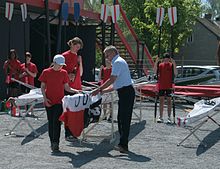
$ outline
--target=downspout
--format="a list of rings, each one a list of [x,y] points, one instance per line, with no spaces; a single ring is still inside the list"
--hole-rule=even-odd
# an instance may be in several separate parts
[[[220,39],[218,39],[219,41],[217,53],[217,63],[219,67],[220,65]]]
[[[111,21],[111,33],[110,44],[113,45],[114,45],[115,39],[115,23],[113,23],[113,18]],[[114,0],[113,3],[113,5],[116,5],[116,1],[118,0]]]
[[[102,52],[103,50],[104,52],[105,46],[105,42],[106,38],[105,35],[105,31],[106,25],[104,21],[102,21],[101,26],[102,40]],[[102,53],[102,65],[105,65],[105,57],[103,52]],[[104,4],[104,0],[101,0],[101,4]]]
[[[47,41],[47,49],[48,63],[49,61],[48,65],[50,64],[52,60],[51,59],[51,47],[50,43],[51,45],[50,36],[50,30],[49,15],[49,9],[48,0],[45,0],[44,3],[45,7],[46,21],[46,27]],[[45,57],[45,62],[46,60],[46,55]]]
[[[58,14],[59,19],[58,28],[57,34],[57,38],[56,53],[58,53],[56,54],[61,53],[61,40],[62,26],[62,6],[64,2],[64,0],[61,0],[61,2],[59,12],[59,16]]]

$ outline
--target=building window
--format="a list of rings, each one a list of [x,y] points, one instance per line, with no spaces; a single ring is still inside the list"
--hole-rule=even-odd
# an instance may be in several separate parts
[[[190,44],[192,44],[194,42],[194,38],[193,33],[187,38],[187,43]]]

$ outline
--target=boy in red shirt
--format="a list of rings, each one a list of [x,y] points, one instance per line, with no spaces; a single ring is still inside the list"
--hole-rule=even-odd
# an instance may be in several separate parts
[[[159,62],[159,58],[157,58],[157,59],[154,66],[154,71],[156,75],[157,73],[158,79],[159,98],[160,104],[160,115],[157,121],[158,123],[162,123],[163,121],[163,115],[164,105],[165,95],[167,98],[167,104],[168,118],[167,122],[170,123],[171,123],[171,117],[170,119],[171,113],[171,94],[173,89],[172,87],[174,76],[176,76],[177,75],[176,64],[174,60],[170,57],[169,53],[165,53],[163,56],[163,59],[161,63]]]
[[[26,63],[21,64],[21,68],[22,74],[21,72],[20,77],[23,82],[31,85],[34,86],[34,79],[37,75],[38,71],[37,66],[33,63],[31,61],[32,56],[30,52],[26,52],[25,56],[26,58]],[[29,88],[28,88],[24,87],[26,88],[21,88],[24,90],[21,90],[25,93],[29,92]]]
[[[45,107],[47,112],[48,124],[48,131],[51,144],[51,146],[52,152],[56,152],[59,151],[59,143],[61,127],[61,123],[59,120],[59,118],[63,111],[62,104],[62,99],[64,96],[64,90],[65,90],[71,93],[78,93],[78,90],[76,90],[72,88],[70,88],[68,83],[69,81],[68,74],[66,70],[62,69],[62,67],[66,65],[65,62],[65,58],[61,55],[54,56],[54,57],[52,66],[44,70],[43,71],[39,78],[39,81],[41,81],[41,90],[43,95]]]
[[[34,86],[34,79],[37,75],[38,71],[37,66],[33,63],[31,61],[32,56],[30,52],[26,52],[25,55],[25,63],[21,64],[21,75],[20,73],[19,78],[21,78],[22,82],[27,83],[25,84],[29,84],[33,86]],[[30,90],[31,89],[25,86],[21,85],[22,94],[23,93],[28,93]],[[33,115],[33,109],[27,114],[32,115]],[[30,106],[26,106],[26,109],[30,108],[28,107]]]

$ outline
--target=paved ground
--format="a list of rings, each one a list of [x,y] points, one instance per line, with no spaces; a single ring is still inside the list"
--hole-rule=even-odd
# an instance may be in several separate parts
[[[15,130],[16,136],[4,136],[16,123],[20,118],[12,117],[6,114],[0,114],[0,121],[0,169],[69,169],[73,168],[98,169],[116,169],[120,168],[125,169],[141,169],[152,168],[173,169],[177,168],[186,169],[195,169],[199,168],[220,169],[220,145],[219,141],[220,137],[220,130],[217,125],[209,121],[198,131],[196,133],[208,146],[205,148],[199,144],[199,143],[194,137],[190,137],[181,147],[176,145],[189,133],[187,129],[180,128],[174,125],[162,124],[153,123],[153,113],[154,111],[152,103],[147,103],[143,111],[143,116],[142,121],[132,120],[129,149],[130,150],[129,154],[122,154],[112,149],[117,142],[110,144],[108,139],[90,138],[85,142],[80,145],[79,141],[72,143],[66,142],[63,138],[64,134],[62,129],[61,146],[61,152],[57,154],[51,154],[47,130],[47,121],[45,113],[41,110],[36,111],[35,114],[40,119],[36,119],[31,117],[27,118],[37,131],[42,134],[36,138],[32,136],[30,128],[28,127],[26,123],[22,123]],[[107,122],[103,122],[93,130],[97,135],[105,134],[110,132],[110,124]],[[176,109],[177,116],[182,116],[187,114],[180,109]],[[115,122],[115,131],[118,141],[117,125]],[[215,119],[220,121],[219,115],[217,115]]]

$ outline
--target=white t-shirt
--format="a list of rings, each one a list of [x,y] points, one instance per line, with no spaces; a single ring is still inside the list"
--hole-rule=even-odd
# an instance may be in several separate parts
[[[132,84],[131,76],[130,75],[130,71],[128,67],[128,65],[125,60],[118,55],[116,55],[112,60],[112,71],[111,75],[116,76],[117,76],[116,80],[113,84],[113,88],[116,90],[126,86],[128,86]]]

